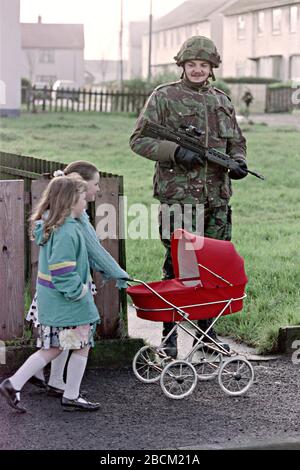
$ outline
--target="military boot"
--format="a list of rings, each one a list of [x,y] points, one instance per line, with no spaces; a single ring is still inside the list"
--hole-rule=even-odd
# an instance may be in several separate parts
[[[178,351],[177,348],[177,338],[178,334],[176,329],[169,337],[165,343],[164,342],[163,348],[166,354],[171,357],[175,359],[177,358]],[[164,322],[163,324],[162,341],[164,340],[174,326],[176,324],[173,322]]]
[[[230,351],[230,347],[227,343],[223,343],[218,337],[216,333],[213,328],[209,330],[208,335],[211,338],[227,351],[229,352]],[[198,327],[202,329],[201,330],[205,332],[209,327],[214,319],[208,319],[206,320],[198,320],[197,323]],[[208,338],[204,336],[202,340],[205,344],[210,342]],[[196,331],[196,337],[199,338],[202,336],[200,332]],[[196,343],[196,339],[194,339],[193,343],[193,347]]]

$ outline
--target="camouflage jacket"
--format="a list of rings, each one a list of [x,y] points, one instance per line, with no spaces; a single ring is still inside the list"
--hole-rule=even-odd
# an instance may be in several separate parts
[[[199,89],[194,88],[184,79],[177,82],[161,85],[153,91],[140,115],[130,140],[131,149],[136,153],[146,158],[156,161],[155,172],[153,182],[155,197],[164,203],[194,204],[207,202],[211,207],[226,205],[232,193],[230,180],[227,170],[213,163],[206,163],[195,170],[187,171],[183,166],[175,164],[174,155],[178,145],[168,141],[162,141],[146,137],[141,137],[139,133],[145,119],[153,121],[175,130],[182,126],[192,125],[202,131],[200,139],[201,144],[208,147],[212,147],[225,152],[233,158],[246,159],[246,142],[237,123],[234,108],[228,96],[221,91],[207,84]]]

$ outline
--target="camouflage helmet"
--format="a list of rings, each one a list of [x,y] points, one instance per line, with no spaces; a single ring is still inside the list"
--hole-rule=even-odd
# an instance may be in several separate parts
[[[204,60],[211,63],[212,67],[218,67],[221,62],[220,56],[217,50],[215,45],[212,40],[206,37],[202,36],[192,36],[184,42],[182,46],[177,54],[174,58],[178,66],[182,66],[186,61],[191,60]]]

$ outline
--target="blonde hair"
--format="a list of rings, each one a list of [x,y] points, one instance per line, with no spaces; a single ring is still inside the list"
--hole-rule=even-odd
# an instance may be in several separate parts
[[[93,164],[87,161],[83,161],[79,160],[71,163],[64,169],[64,174],[67,175],[73,173],[78,173],[85,181],[89,181],[93,179],[95,175],[98,171],[97,167]]]
[[[87,190],[87,184],[79,174],[74,173],[67,176],[62,176],[52,179],[43,193],[40,201],[36,207],[30,218],[30,236],[31,240],[34,240],[34,236],[35,222],[42,219],[44,222],[44,232],[43,245],[47,242],[53,231],[64,223],[65,219],[71,214],[72,206],[78,202],[81,193]],[[46,215],[46,210],[49,213]]]

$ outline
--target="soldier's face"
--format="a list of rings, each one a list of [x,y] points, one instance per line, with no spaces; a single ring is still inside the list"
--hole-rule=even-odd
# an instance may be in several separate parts
[[[211,66],[209,62],[200,60],[192,60],[184,63],[184,68],[185,74],[188,80],[195,83],[200,83],[205,82],[208,78],[210,74],[211,70]]]

